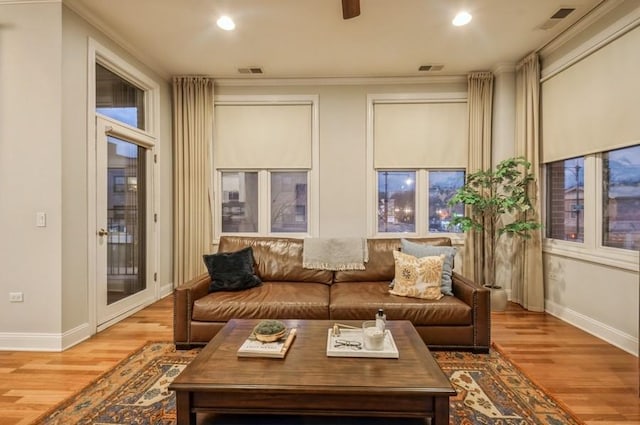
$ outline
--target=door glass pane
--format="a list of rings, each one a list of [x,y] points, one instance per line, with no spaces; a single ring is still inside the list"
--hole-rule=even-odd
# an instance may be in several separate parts
[[[459,226],[453,227],[449,226],[451,219],[455,216],[464,216],[464,205],[459,204],[452,207],[448,206],[448,202],[458,189],[464,185],[465,175],[464,171],[429,171],[429,232],[449,232],[458,233],[462,232]]]
[[[578,157],[547,164],[547,237],[555,239],[577,242],[584,242],[584,157]]]
[[[307,172],[271,172],[271,232],[296,232],[303,233],[307,231]]]
[[[640,246],[640,146],[631,147],[603,153],[603,246],[634,250],[638,250]]]
[[[415,187],[416,175],[415,171],[378,171],[378,232],[415,232]]]
[[[258,232],[258,172],[222,172],[222,190],[223,194],[222,201],[222,232],[229,233],[251,233]]]
[[[99,64],[96,64],[96,111],[104,115],[136,128],[145,130],[145,125],[144,118],[145,114],[144,107],[144,91]]]
[[[107,256],[107,305],[146,289],[146,257],[145,248],[146,234],[145,149],[135,144],[109,136],[108,143],[107,217],[108,225]]]

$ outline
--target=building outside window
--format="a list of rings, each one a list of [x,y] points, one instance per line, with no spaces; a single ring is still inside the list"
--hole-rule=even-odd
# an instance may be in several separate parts
[[[292,172],[259,170],[260,171],[221,171],[222,188],[221,209],[221,233],[306,233],[308,229],[308,204],[307,187],[308,171],[296,171]],[[260,218],[261,214],[267,214],[269,223],[269,229],[261,229]],[[270,193],[269,203],[263,201],[269,198],[265,194]]]
[[[577,242],[584,242],[584,158],[581,157],[558,161],[547,164],[547,217],[546,232],[548,238]]]
[[[464,215],[464,207],[460,205],[452,208],[447,204],[457,189],[464,184],[465,173],[461,170],[385,170],[377,172],[377,183],[378,191],[377,214],[378,220],[377,229],[378,233],[458,233],[462,230],[448,226],[452,217],[457,214]],[[425,192],[418,188],[428,188]]]
[[[454,228],[450,226],[451,219],[455,216],[464,216],[464,207],[462,204],[452,207],[447,204],[457,190],[464,185],[465,175],[464,171],[447,171],[431,170],[429,173],[429,232],[447,232],[460,233],[463,231],[458,227]]]
[[[307,172],[270,172],[270,195],[271,193],[270,213],[271,233],[285,233],[289,232],[298,233],[307,233]]]
[[[628,147],[564,160],[546,163],[547,206],[546,223],[546,238],[583,243],[588,239],[589,245],[630,250],[640,250],[640,145]]]
[[[378,171],[378,232],[405,233],[411,233],[415,232],[415,216],[416,194],[415,187],[416,175],[415,171]]]
[[[227,233],[251,233],[258,232],[258,218],[259,212],[258,189],[258,172],[222,172],[222,209],[221,207],[222,232]]]
[[[603,190],[602,215],[603,219],[602,226],[602,246],[634,250],[640,249],[640,145],[606,152],[602,156],[602,184]]]

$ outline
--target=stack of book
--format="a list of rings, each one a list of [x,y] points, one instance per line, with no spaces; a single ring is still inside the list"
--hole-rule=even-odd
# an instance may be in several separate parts
[[[248,338],[244,342],[240,347],[237,352],[238,357],[259,357],[280,358],[284,358],[295,337],[296,332],[296,328],[287,329],[287,333],[280,339],[274,342],[262,342],[256,339],[253,335]]]

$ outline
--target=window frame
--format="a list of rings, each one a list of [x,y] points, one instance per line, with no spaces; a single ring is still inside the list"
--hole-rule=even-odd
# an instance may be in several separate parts
[[[374,169],[375,179],[374,209],[375,219],[372,236],[378,238],[429,237],[449,237],[455,245],[464,243],[464,232],[459,233],[453,232],[431,232],[429,220],[429,186],[430,188],[429,173],[432,171],[464,172],[465,177],[467,173],[466,169],[460,168],[441,168],[403,169],[392,169]],[[415,232],[382,232],[378,231],[378,220],[377,216],[378,196],[378,173],[386,171],[393,172],[400,171],[415,172],[416,176],[415,187]]]
[[[602,245],[603,231],[602,225],[603,221],[603,155],[602,152],[584,155],[584,207],[583,214],[584,238],[583,242],[547,238],[543,231],[543,253],[552,254],[627,270],[636,271],[638,266],[638,253],[634,250],[606,246]],[[543,223],[547,224],[547,206],[548,202],[547,195],[547,164],[541,164],[540,174],[544,196],[542,202]]]
[[[249,236],[267,236],[296,238],[315,237],[319,236],[319,95],[214,95],[214,105],[274,105],[311,104],[311,169],[296,169],[284,168],[280,169],[266,168],[259,168],[233,169],[221,167],[216,168],[212,157],[211,161],[213,196],[212,216],[214,245],[218,243],[221,235]],[[229,232],[222,232],[222,172],[258,172],[258,232],[249,233]],[[307,172],[307,232],[271,232],[271,213],[270,209],[271,189],[271,172]]]

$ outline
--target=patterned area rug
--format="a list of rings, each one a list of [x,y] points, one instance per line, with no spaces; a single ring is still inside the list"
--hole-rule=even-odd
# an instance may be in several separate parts
[[[41,419],[37,424],[128,425],[175,425],[175,395],[167,390],[167,386],[197,354],[198,350],[176,351],[171,343],[151,343],[146,345],[108,373]],[[476,354],[456,352],[434,352],[434,356],[451,381],[458,394],[450,399],[450,424],[461,425],[481,424],[486,425],[529,425],[533,424],[570,425],[582,424],[526,377],[497,350],[492,350],[490,354]],[[224,425],[326,425],[330,424],[369,425],[406,425],[420,423],[414,420],[400,420],[383,418],[288,417],[272,416],[219,415],[211,418],[200,418],[200,422]]]

